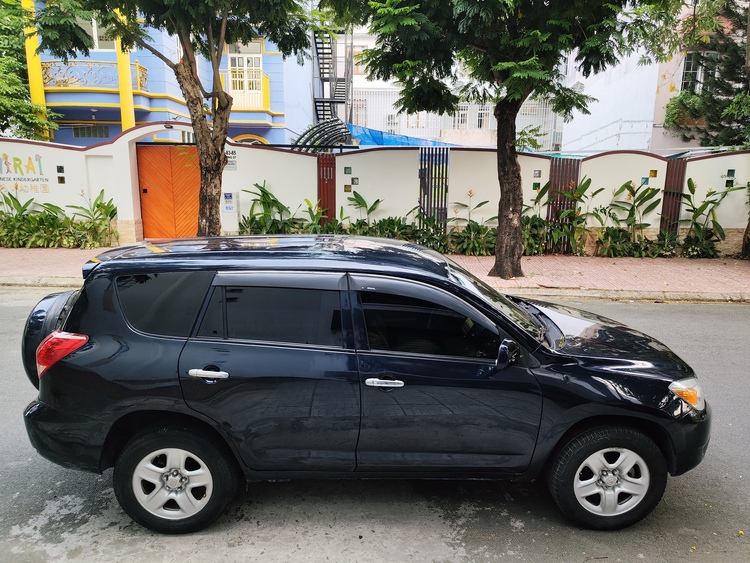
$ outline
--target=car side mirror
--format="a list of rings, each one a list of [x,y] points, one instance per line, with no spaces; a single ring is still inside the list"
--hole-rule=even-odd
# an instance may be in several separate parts
[[[496,363],[497,370],[502,370],[513,364],[517,363],[520,353],[520,347],[514,340],[508,339],[504,339],[500,345]]]

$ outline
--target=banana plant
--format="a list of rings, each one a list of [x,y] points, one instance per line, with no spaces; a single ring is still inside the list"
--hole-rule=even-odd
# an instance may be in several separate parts
[[[382,199],[378,199],[370,206],[363,196],[356,191],[353,191],[353,195],[347,198],[351,206],[360,211],[360,213],[364,210],[366,217],[367,224],[369,225],[371,221],[371,215],[378,207],[383,200]]]

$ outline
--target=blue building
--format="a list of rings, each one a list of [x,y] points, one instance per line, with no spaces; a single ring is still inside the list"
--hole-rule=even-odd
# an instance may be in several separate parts
[[[130,127],[155,122],[180,121],[190,123],[189,114],[174,73],[162,60],[144,49],[122,54],[117,41],[107,39],[95,21],[81,23],[95,41],[88,57],[82,56],[65,62],[53,58],[49,53],[33,54],[38,41],[34,36],[28,40],[27,52],[32,100],[61,115],[55,121],[58,125],[51,138],[54,142],[83,146],[88,146],[112,139]],[[299,65],[296,56],[285,59],[272,42],[261,39],[246,45],[228,45],[222,58],[220,69],[222,83],[234,100],[229,129],[229,137],[240,142],[268,144],[289,144],[317,121],[314,100],[317,79],[310,59]],[[157,30],[151,30],[152,45],[171,60],[177,61],[182,54],[178,38]],[[153,138],[155,142],[192,142],[192,134],[166,130]],[[208,60],[198,60],[198,74],[207,88],[211,83],[212,71]],[[24,0],[24,4],[30,7],[33,0]]]

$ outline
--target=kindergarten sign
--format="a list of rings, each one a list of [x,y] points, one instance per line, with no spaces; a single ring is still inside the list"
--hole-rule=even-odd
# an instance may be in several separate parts
[[[50,178],[45,174],[43,159],[40,154],[29,155],[11,155],[4,152],[1,156],[2,160],[0,167],[0,193],[12,190],[23,193],[49,193]]]

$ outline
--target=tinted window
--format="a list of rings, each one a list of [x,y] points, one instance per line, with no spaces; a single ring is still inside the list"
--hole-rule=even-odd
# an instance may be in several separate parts
[[[225,337],[224,320],[226,318],[226,337],[232,339],[253,340],[343,347],[343,336],[341,324],[341,311],[339,291],[308,289],[228,286],[216,288],[197,335],[207,337]]]
[[[495,333],[469,317],[438,304],[414,298],[379,292],[362,292],[361,296],[370,348],[376,350],[383,350],[480,358],[496,358],[499,346],[499,338]]]
[[[164,273],[143,274],[117,277],[117,285],[119,298],[125,317],[132,326],[141,331],[153,334],[172,336],[188,336],[190,333],[214,276],[214,272],[170,272]]]

